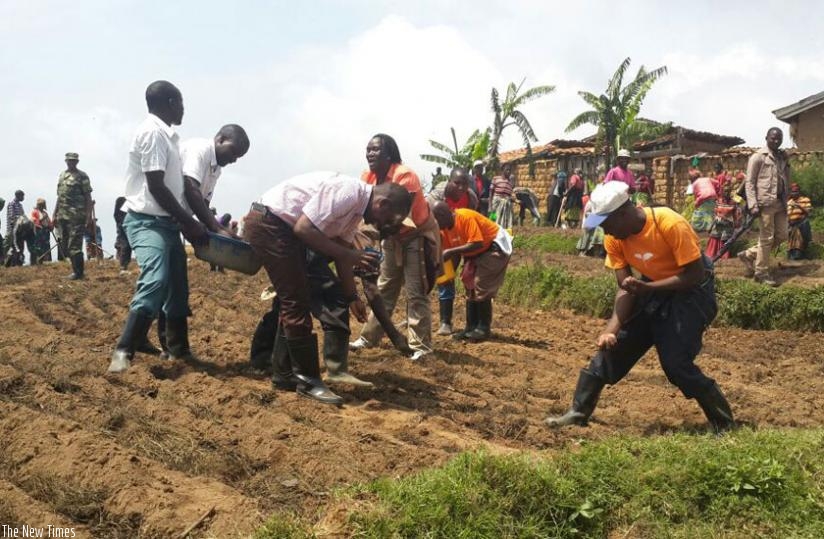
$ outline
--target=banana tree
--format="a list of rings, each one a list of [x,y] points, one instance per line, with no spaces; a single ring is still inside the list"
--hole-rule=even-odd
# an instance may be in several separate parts
[[[528,119],[521,109],[526,103],[553,92],[556,87],[548,85],[538,86],[522,91],[525,79],[519,84],[511,83],[507,86],[506,95],[503,101],[500,100],[499,93],[495,87],[491,89],[491,108],[494,115],[491,131],[491,139],[487,158],[488,166],[492,170],[497,169],[499,162],[498,158],[501,136],[507,128],[515,126],[522,138],[531,165],[532,150],[531,145],[538,140]]]
[[[486,154],[488,150],[490,142],[490,129],[482,130],[475,130],[462,145],[458,145],[455,129],[450,126],[450,130],[452,137],[452,147],[434,140],[429,140],[430,145],[441,153],[440,155],[432,154],[421,154],[420,158],[425,161],[437,163],[444,165],[449,169],[460,167],[468,169],[471,168],[473,162],[478,159],[482,159]]]
[[[626,145],[630,136],[642,126],[635,125],[643,120],[637,118],[644,100],[654,83],[667,73],[667,66],[662,66],[649,72],[642,65],[633,80],[624,86],[624,78],[632,59],[627,57],[619,66],[611,78],[604,93],[598,95],[584,91],[577,92],[591,108],[575,117],[566,128],[566,132],[572,131],[583,125],[589,124],[598,127],[598,140],[604,149],[610,166],[614,161],[622,139]]]

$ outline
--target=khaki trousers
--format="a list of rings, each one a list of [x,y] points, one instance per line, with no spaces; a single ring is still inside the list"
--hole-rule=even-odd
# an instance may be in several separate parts
[[[381,265],[378,287],[388,314],[392,317],[401,289],[405,286],[407,301],[408,341],[412,350],[431,351],[431,309],[425,286],[425,276],[423,238],[418,237],[401,244],[393,240],[383,240],[384,259]],[[371,345],[376,345],[381,339],[384,333],[375,316],[371,314],[360,335]]]
[[[759,237],[758,244],[744,252],[748,259],[755,261],[755,271],[757,275],[766,275],[769,271],[770,254],[779,247],[781,243],[788,239],[788,220],[786,206],[779,201],[769,206],[762,208],[759,217]]]

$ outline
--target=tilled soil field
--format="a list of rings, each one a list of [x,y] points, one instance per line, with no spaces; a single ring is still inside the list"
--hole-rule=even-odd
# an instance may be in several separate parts
[[[700,408],[669,385],[654,356],[649,354],[621,384],[606,389],[590,427],[554,432],[542,426],[544,416],[567,409],[578,372],[594,350],[593,342],[603,322],[565,312],[530,311],[496,303],[494,341],[468,345],[436,336],[437,353],[414,364],[385,346],[352,355],[351,372],[376,384],[375,390],[334,387],[347,401],[342,408],[323,406],[288,393],[271,391],[268,379],[247,369],[249,342],[256,323],[269,306],[257,298],[266,284],[262,273],[255,277],[210,273],[206,265],[194,259],[190,265],[193,317],[190,322],[192,346],[203,362],[182,365],[139,354],[130,372],[115,376],[105,374],[109,356],[124,321],[136,275],[120,276],[113,262],[90,266],[85,282],[62,281],[68,268],[62,264],[0,272],[0,303],[4,306],[0,350],[0,524],[74,527],[78,537],[174,537],[195,525],[191,537],[230,537],[247,535],[270,514],[281,510],[310,515],[326,506],[334,488],[383,476],[399,476],[442,463],[460,451],[482,448],[497,452],[553,449],[618,433],[646,435],[704,428]],[[753,426],[816,426],[824,423],[824,352],[819,334],[711,329],[698,362],[724,389],[739,420]],[[558,255],[556,263],[595,270],[599,263]]]

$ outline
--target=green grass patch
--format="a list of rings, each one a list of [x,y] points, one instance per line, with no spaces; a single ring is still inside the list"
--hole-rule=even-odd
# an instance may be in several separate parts
[[[824,287],[805,288],[789,286],[771,288],[746,280],[727,279],[719,282],[718,288],[719,310],[717,324],[751,329],[768,330],[774,329],[824,332]]]
[[[530,308],[552,309],[557,308],[566,308],[580,314],[603,318],[611,314],[616,288],[615,279],[610,273],[595,277],[587,277],[577,276],[562,268],[540,264],[529,264],[518,267],[510,267],[507,272],[505,281],[497,296],[504,301]]]
[[[531,454],[496,456],[483,452],[461,454],[441,468],[431,469],[402,479],[384,479],[343,491],[336,507],[346,507],[343,536],[371,538],[396,537],[504,538],[551,537],[557,538],[608,537],[690,538],[699,537],[782,537],[811,538],[824,537],[824,461],[819,457],[824,449],[824,430],[742,430],[720,438],[707,435],[678,434],[648,438],[616,437],[546,456]],[[280,535],[258,534],[258,538],[311,536],[311,526],[296,527],[291,521],[275,528]]]
[[[566,254],[577,254],[576,246],[578,241],[578,237],[548,232],[546,233],[538,234],[527,236],[515,235],[513,242],[513,247],[517,250],[524,252],[546,252]]]
[[[559,231],[552,231],[528,236],[515,235],[513,242],[514,249],[520,254],[553,253],[572,255],[579,253],[576,248],[579,237],[563,233]],[[730,251],[732,256],[743,250],[757,244],[757,223],[755,223],[748,234],[741,237],[733,246]],[[809,260],[824,260],[824,246],[813,241],[808,248],[806,255]],[[824,233],[824,211],[814,211],[810,221],[813,232],[819,232]],[[787,259],[787,245],[785,241],[775,254],[777,259]],[[707,234],[700,234],[699,241],[702,251],[706,248],[708,238]]]
[[[715,325],[764,330],[776,329],[820,332],[824,331],[824,286],[808,288],[789,286],[770,288],[750,281],[738,279],[719,279],[717,294],[719,305],[719,313]],[[611,315],[616,287],[614,276],[610,272],[598,277],[577,276],[562,268],[540,264],[528,265],[510,268],[498,297],[503,301],[529,308],[540,308],[545,309],[566,308],[580,314],[601,318]]]

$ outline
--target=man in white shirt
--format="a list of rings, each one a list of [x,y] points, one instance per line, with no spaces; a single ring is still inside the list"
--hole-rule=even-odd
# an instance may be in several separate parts
[[[234,124],[227,124],[220,129],[213,139],[201,138],[196,138],[185,141],[179,146],[184,178],[199,190],[202,199],[207,210],[212,200],[215,187],[224,167],[235,162],[247,153],[250,143],[247,134],[241,126]],[[215,220],[215,226],[219,226],[212,211],[207,211],[209,220]]]
[[[201,138],[190,139],[182,143],[179,150],[184,182],[184,195],[189,206],[201,222],[211,231],[227,235],[235,235],[218,222],[209,207],[216,184],[223,167],[233,163],[248,152],[250,142],[244,129],[237,124],[227,124],[221,128],[213,139]],[[191,359],[191,353],[188,342],[188,324],[186,316],[168,323],[162,310],[158,316],[158,335],[164,356],[170,356],[174,359]],[[171,350],[168,344],[170,333],[174,345]]]
[[[186,256],[180,236],[181,232],[193,245],[207,240],[207,226],[193,218],[191,208],[185,196],[185,187],[178,147],[178,135],[171,126],[181,124],[184,111],[182,93],[168,81],[155,81],[145,90],[149,115],[139,126],[131,144],[127,169],[124,207],[128,212],[122,224],[141,270],[124,329],[112,355],[109,372],[116,373],[124,372],[130,367],[137,342],[144,338],[151,322],[162,309],[170,322],[184,320],[189,314]]]
[[[373,269],[379,264],[377,254],[351,247],[362,220],[380,229],[412,223],[406,219],[412,204],[411,195],[404,187],[389,183],[373,186],[352,178],[332,172],[315,172],[285,180],[267,192],[252,208],[245,220],[245,237],[262,261],[280,301],[280,319],[292,367],[292,382],[298,394],[329,404],[339,405],[344,401],[329,389],[320,378],[318,340],[312,329],[311,302],[305,252],[307,247],[334,260],[345,298],[353,315],[363,323],[366,319],[366,307],[358,296],[354,278],[354,267]]]

